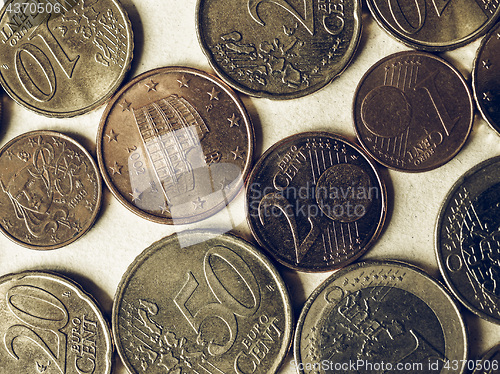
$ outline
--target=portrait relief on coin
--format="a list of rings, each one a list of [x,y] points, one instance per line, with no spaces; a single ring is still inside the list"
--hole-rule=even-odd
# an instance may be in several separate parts
[[[132,59],[133,39],[130,22],[124,10],[117,0],[61,0],[28,2],[20,0],[10,0],[4,5],[0,19],[0,81],[8,94],[21,105],[40,114],[52,117],[71,117],[85,113],[97,107],[107,100],[119,86],[129,68]]]
[[[497,21],[500,14],[499,1],[482,0],[478,1],[472,0],[447,1],[433,0],[368,0],[367,3],[373,16],[379,24],[383,28],[400,41],[416,49],[428,51],[444,51],[460,47],[470,42],[484,33]]]
[[[114,300],[112,325],[118,352],[129,373],[275,373],[283,361],[290,345],[292,330],[292,315],[287,290],[276,269],[257,249],[240,239],[226,234],[218,237],[208,232],[197,231],[180,233],[166,238],[154,244],[143,252],[131,265],[123,277]]]
[[[129,209],[145,218],[161,223],[182,224],[206,218],[223,208],[238,193],[249,170],[253,149],[253,128],[247,112],[234,92],[219,79],[194,69],[172,67],[154,70],[140,75],[122,89],[108,106],[102,118],[97,141],[99,163],[106,182],[115,196]]]
[[[465,174],[450,191],[440,211],[436,231],[436,251],[439,265],[442,273],[451,290],[464,305],[481,317],[495,323],[500,323],[500,267],[499,263],[500,255],[500,160],[497,156],[478,165]]]
[[[72,139],[59,133],[47,131],[34,131],[19,136],[7,143],[0,151],[0,163],[2,170],[0,181],[0,203],[2,207],[0,219],[0,230],[18,244],[34,249],[54,249],[73,242],[89,230],[95,220],[100,207],[102,191],[102,184],[96,164],[86,150]]]
[[[253,0],[239,1],[217,0],[199,0],[197,7],[197,24],[200,43],[211,65],[224,81],[236,89],[250,95],[275,99],[289,99],[306,95],[320,89],[331,81],[345,69],[353,57],[360,38],[361,24],[361,3],[356,0],[308,0],[300,2],[289,0]]]
[[[295,135],[280,141],[265,152],[254,168],[247,184],[247,220],[256,239],[271,255],[284,265],[302,271],[326,271],[344,266],[362,255],[376,240],[382,228],[386,210],[386,195],[385,186],[372,162],[359,148],[339,136],[324,132],[309,132]]]
[[[464,362],[468,352],[467,335],[464,323],[452,298],[440,285],[420,270],[402,263],[373,261],[356,263],[335,273],[314,291],[301,313],[297,326],[294,343],[295,366],[300,374],[314,372],[323,374],[374,373],[397,371],[413,374],[422,373],[463,373],[466,366]],[[457,363],[455,369],[450,362]]]
[[[33,272],[24,272],[0,277],[0,312],[2,316],[0,323],[0,331],[3,337],[3,343],[0,347],[0,359],[2,363],[2,373],[49,373],[59,374],[74,373],[111,374],[113,347],[109,327],[101,312],[92,297],[87,294],[77,285],[65,278],[51,273]]]
[[[414,172],[426,171],[439,167],[455,156],[465,143],[472,128],[473,120],[473,104],[469,88],[461,74],[446,61],[428,53],[409,51],[394,54],[381,60],[371,67],[359,83],[354,96],[353,113],[355,129],[361,144],[378,162],[390,168],[401,171]]]

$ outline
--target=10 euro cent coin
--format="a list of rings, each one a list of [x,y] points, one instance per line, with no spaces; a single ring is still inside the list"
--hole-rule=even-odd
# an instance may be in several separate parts
[[[188,373],[276,373],[289,348],[292,331],[292,314],[287,289],[273,265],[254,247],[241,239],[228,234],[217,236],[207,231],[191,231],[173,235],[156,242],[135,259],[122,278],[115,296],[112,319],[113,330],[119,354],[128,371],[133,374]]]

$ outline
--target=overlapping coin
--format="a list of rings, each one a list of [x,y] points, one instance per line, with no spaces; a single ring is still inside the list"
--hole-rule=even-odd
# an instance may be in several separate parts
[[[392,169],[409,172],[419,172],[426,171],[439,167],[454,157],[464,145],[472,128],[474,115],[472,97],[466,82],[460,73],[451,64],[436,56],[424,52],[408,51],[394,54],[384,58],[370,68],[359,83],[355,93],[353,108],[354,125],[360,143],[378,162]]]
[[[474,94],[477,105],[483,117],[489,124],[494,129],[500,134],[500,46],[500,24],[497,24],[484,38],[477,52],[472,73]]]
[[[295,365],[299,374],[310,373],[334,374],[360,373],[373,374],[378,373],[401,372],[412,374],[422,373],[459,374],[465,371],[468,346],[466,329],[460,313],[451,296],[442,286],[422,271],[406,264],[391,261],[381,262],[359,262],[336,272],[316,289],[306,302],[298,321],[294,341]]]
[[[104,103],[118,88],[130,66],[133,49],[133,36],[129,19],[118,0],[41,0],[35,1],[9,0],[5,4],[0,15],[0,81],[6,91],[17,103],[37,113],[52,117],[71,117],[85,113]]]
[[[326,271],[342,267],[360,257],[376,240],[381,231],[386,213],[386,193],[385,186],[374,164],[360,148],[337,135],[325,132],[307,132],[288,137],[269,148],[259,160],[251,173],[247,186],[247,219],[255,239],[277,260],[288,267],[302,271]]]
[[[280,0],[256,0],[242,1],[220,0],[198,0],[197,11],[197,19],[198,37],[203,50],[213,68],[224,81],[236,89],[250,95],[275,99],[291,99],[309,94],[323,87],[344,71],[355,53],[361,35],[361,2],[357,0],[333,1],[328,0],[295,2]]]
[[[127,370],[132,374],[143,373],[275,373],[286,355],[291,341],[292,327],[292,314],[287,289],[273,265],[255,248],[243,240],[228,234],[217,236],[207,231],[191,231],[173,235],[153,244],[134,260],[121,280],[114,300],[112,325],[118,351]]]
[[[490,349],[482,356],[480,360],[476,360],[475,364],[475,368],[472,374],[496,374],[500,373],[500,343]]]
[[[21,135],[8,142],[0,151],[0,207],[0,230],[10,239],[19,244],[32,249],[54,249],[72,243],[88,231],[94,223],[100,208],[102,192],[102,181],[96,164],[91,155],[79,144],[71,138],[59,133],[50,131],[33,131]]]
[[[497,21],[500,15],[499,2],[487,0],[476,1],[472,0],[454,1],[424,0],[368,0],[367,3],[373,16],[381,27],[398,40],[413,48],[428,51],[444,51],[460,47],[470,42],[484,33]]]
[[[2,336],[2,343],[0,347],[0,359],[3,373],[80,373],[111,374],[113,346],[109,327],[93,298],[82,290],[80,286],[59,275],[41,272],[24,272],[0,277],[0,315],[0,332]]]
[[[450,289],[460,302],[480,317],[494,323],[500,324],[500,183],[500,157],[496,157],[481,163],[470,170],[459,179],[448,193],[439,213],[436,230],[436,248],[437,258],[442,275]]]
[[[249,171],[253,150],[253,128],[249,117],[242,103],[233,91],[217,78],[198,70],[180,67],[170,67],[149,71],[137,77],[123,88],[108,105],[103,115],[97,137],[97,150],[100,169],[108,186],[118,200],[132,211],[142,217],[159,223],[184,224],[204,219],[225,207],[240,190]]]

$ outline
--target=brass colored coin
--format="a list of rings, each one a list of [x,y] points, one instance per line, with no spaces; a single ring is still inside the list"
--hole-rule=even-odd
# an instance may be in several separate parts
[[[459,310],[448,292],[438,283],[418,268],[406,264],[390,261],[383,262],[372,261],[356,263],[336,272],[319,286],[308,299],[299,317],[294,340],[295,365],[298,373],[339,374],[357,373],[366,374],[399,372],[409,374],[463,374],[467,367],[468,338],[466,329]]]
[[[2,373],[54,373],[67,374],[78,373],[111,374],[113,346],[109,327],[93,298],[82,290],[80,286],[66,278],[55,274],[42,272],[21,272],[0,277],[0,316],[0,332],[2,336],[2,343],[0,347],[0,362],[2,362]]]
[[[448,193],[439,213],[436,230],[436,251],[438,263],[442,274],[449,288],[461,303],[478,316],[494,323],[500,324],[500,218],[500,157],[495,157],[479,164],[463,175],[455,184]]]
[[[425,52],[408,51],[394,54],[384,58],[371,67],[361,80],[356,89],[353,106],[354,125],[360,143],[370,155],[383,165],[395,170],[409,172],[423,172],[439,167],[453,158],[465,143],[472,128],[474,115],[472,97],[467,84],[461,74],[450,64],[441,58]]]
[[[495,0],[461,0],[457,1],[421,0],[368,0],[367,3],[373,16],[381,27],[396,39],[413,48],[428,51],[444,51],[457,48],[469,43],[486,32],[498,20],[500,13],[499,2]]]
[[[328,1],[322,0],[315,2],[311,1],[261,0],[238,1],[228,0],[198,0],[197,9],[197,25],[198,37],[203,50],[213,68],[224,81],[234,88],[249,95],[274,99],[292,99],[315,92],[326,85],[343,72],[352,59],[358,45],[361,33],[361,2],[357,0]]]
[[[0,229],[5,235],[18,244],[33,249],[54,249],[70,244],[86,233],[92,226],[96,218],[101,204],[102,184],[97,166],[91,155],[76,141],[60,133],[49,131],[33,131],[21,135],[8,142],[0,151],[0,167],[2,171],[0,178],[0,207]]]
[[[498,23],[483,40],[477,52],[472,73],[473,85],[475,99],[479,109],[483,117],[496,132],[500,135],[500,23]]]
[[[137,77],[123,88],[108,105],[102,117],[97,137],[97,153],[101,171],[108,186],[117,199],[129,209],[140,216],[159,223],[184,224],[204,219],[225,207],[239,192],[249,171],[253,150],[253,129],[250,118],[241,102],[234,92],[219,79],[199,70],[180,67],[169,67],[149,71]]]
[[[276,260],[288,267],[301,271],[327,271],[343,267],[361,256],[377,239],[382,229],[386,214],[386,191],[385,186],[374,164],[359,147],[336,135],[325,132],[306,132],[286,138],[269,148],[258,161],[251,174],[247,186],[247,220],[255,238]]]
[[[49,117],[70,117],[86,113],[107,101],[118,88],[130,66],[133,49],[133,34],[128,16],[117,0],[40,0],[29,2],[22,0],[10,0],[5,3],[0,15],[0,81],[7,93],[18,103],[28,109]]]
[[[475,365],[475,369],[472,374],[500,374],[500,343],[492,348],[482,356],[480,360],[476,360]]]
[[[123,276],[114,299],[112,325],[118,352],[125,366],[131,374],[189,373],[250,373],[261,374],[276,373],[290,346],[292,330],[292,311],[286,287],[274,266],[254,247],[241,239],[228,234],[217,236],[207,231],[191,231],[172,235],[155,243],[138,256]]]

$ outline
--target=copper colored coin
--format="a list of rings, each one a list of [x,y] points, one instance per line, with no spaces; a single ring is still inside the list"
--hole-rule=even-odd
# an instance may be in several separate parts
[[[97,150],[100,169],[108,186],[116,198],[129,209],[142,217],[159,223],[176,224],[185,224],[203,219],[222,209],[238,193],[249,170],[253,149],[253,129],[249,116],[236,94],[219,79],[199,70],[181,67],[169,67],[149,71],[137,77],[123,88],[108,105],[101,120],[97,138]]]
[[[0,230],[10,239],[19,244],[32,249],[54,249],[72,243],[88,231],[94,223],[100,207],[102,191],[102,183],[96,163],[85,149],[74,140],[60,133],[49,131],[33,131],[19,136],[7,143],[0,151],[0,207]]]
[[[108,324],[94,299],[77,284],[67,278],[51,273],[32,271],[27,271],[19,273],[6,275],[0,278],[0,333],[2,337],[0,352],[1,372],[12,374],[30,373],[35,374],[110,374],[112,369],[113,345],[111,334]]]
[[[372,14],[380,26],[401,42],[413,48],[428,51],[444,51],[460,47],[470,42],[486,32],[498,19],[500,15],[499,2],[495,0],[461,0],[455,1],[443,0],[368,0],[367,3]]]
[[[500,134],[500,23],[498,23],[483,40],[477,52],[472,75],[473,79],[473,86],[475,99],[479,109],[483,117],[498,134]]]
[[[231,0],[198,0],[197,9],[197,28],[199,41],[212,67],[223,80],[236,89],[249,95],[274,99],[291,99],[309,94],[322,88],[343,72],[352,59],[359,43],[361,32],[361,0],[332,1],[328,0],[310,1],[262,0],[237,1]]]
[[[0,16],[0,81],[8,94],[19,104],[30,110],[49,117],[71,117],[85,113],[104,103],[117,90],[130,66],[133,49],[133,34],[128,16],[117,0],[40,0],[36,1],[10,0],[5,3]]]
[[[327,271],[343,267],[361,256],[376,240],[381,231],[386,213],[386,191],[385,186],[374,164],[359,147],[334,134],[323,132],[307,132],[288,137],[269,148],[254,167],[247,185],[247,219],[255,239],[278,261],[286,266],[301,271]]]
[[[457,154],[464,144],[472,128],[473,120],[473,103],[469,88],[461,74],[451,64],[436,56],[422,52],[409,51],[393,54],[379,61],[366,72],[354,93],[353,114],[355,129],[360,143],[378,162],[394,170],[410,172],[421,172],[436,168],[447,162]]]

